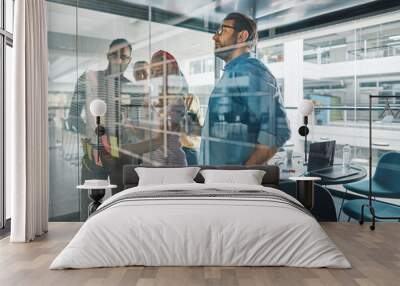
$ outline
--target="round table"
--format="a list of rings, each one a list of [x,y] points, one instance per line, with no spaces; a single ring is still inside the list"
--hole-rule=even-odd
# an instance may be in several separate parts
[[[350,167],[342,167],[345,168],[352,168],[353,170],[357,170],[357,173],[353,175],[340,178],[336,179],[332,179],[321,177],[321,181],[319,184],[327,186],[328,185],[339,185],[346,184],[354,182],[361,180],[367,176],[367,172],[365,168],[360,165],[356,164],[350,164]],[[334,166],[342,166],[342,164],[334,164]]]
[[[324,178],[322,177],[320,182],[318,182],[318,184],[330,193],[329,189],[325,186],[332,185],[341,185],[351,183],[362,180],[363,179],[367,176],[367,172],[365,168],[360,165],[354,164],[350,164],[350,168],[357,170],[357,173],[353,175],[335,179]],[[340,220],[341,214],[343,208],[345,197],[347,193],[347,189],[346,188],[345,194],[342,195],[342,200],[339,211],[337,219]],[[334,164],[334,166],[343,165],[341,164]],[[343,168],[349,168],[347,167],[343,166]]]
[[[307,209],[311,210],[314,206],[314,183],[315,181],[319,181],[322,179],[319,177],[308,177],[304,176],[302,177],[290,177],[289,180],[296,181],[296,199],[300,201]]]
[[[99,206],[101,205],[101,201],[105,195],[105,191],[106,189],[110,189],[117,188],[117,185],[108,185],[98,186],[84,185],[81,185],[77,186],[77,189],[83,190],[81,189],[88,190],[88,195],[89,197],[92,201],[89,206],[88,209],[88,214],[89,216],[96,211]]]

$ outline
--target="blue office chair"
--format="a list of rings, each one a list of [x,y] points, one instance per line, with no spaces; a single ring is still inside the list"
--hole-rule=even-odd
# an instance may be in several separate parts
[[[396,199],[400,198],[400,152],[390,152],[380,156],[375,173],[372,178],[372,193],[374,197],[387,198],[392,198]],[[377,216],[400,216],[400,207],[387,204],[383,202],[374,202],[375,212]],[[361,200],[355,199],[357,200],[351,200],[343,205],[343,212],[352,218],[359,219],[361,218]],[[346,184],[343,186],[348,190],[363,195],[368,196],[369,192],[369,179],[363,181]],[[366,218],[369,219],[366,211]]]

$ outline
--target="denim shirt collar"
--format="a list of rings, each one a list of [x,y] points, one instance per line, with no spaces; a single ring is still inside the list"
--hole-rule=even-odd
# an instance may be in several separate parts
[[[248,52],[247,52],[235,58],[226,64],[223,70],[226,71],[231,69],[238,64],[244,61],[245,60],[250,57],[250,53]]]

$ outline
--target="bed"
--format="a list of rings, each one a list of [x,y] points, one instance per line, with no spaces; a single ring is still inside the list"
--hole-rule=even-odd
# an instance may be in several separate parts
[[[261,166],[253,167],[266,171],[261,185],[229,184],[204,184],[200,175],[196,176],[194,183],[145,186],[137,186],[138,178],[133,166],[125,166],[124,171],[124,183],[127,189],[106,200],[99,208],[84,224],[72,240],[50,265],[50,269],[109,267],[136,265],[153,266],[276,266],[350,268],[350,264],[343,254],[330,239],[312,215],[294,198],[275,188],[279,180],[279,170],[273,166]],[[219,167],[237,169],[242,167]],[[203,169],[215,167],[204,166]]]

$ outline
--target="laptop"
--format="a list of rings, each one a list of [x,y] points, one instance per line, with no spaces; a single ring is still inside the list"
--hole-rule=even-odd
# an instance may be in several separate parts
[[[329,179],[338,179],[354,175],[358,173],[358,170],[351,168],[344,168],[340,165],[334,166],[333,163],[334,163],[335,145],[336,142],[334,141],[328,141],[312,143],[310,145],[308,167],[307,165],[307,170],[311,175],[318,176]]]

